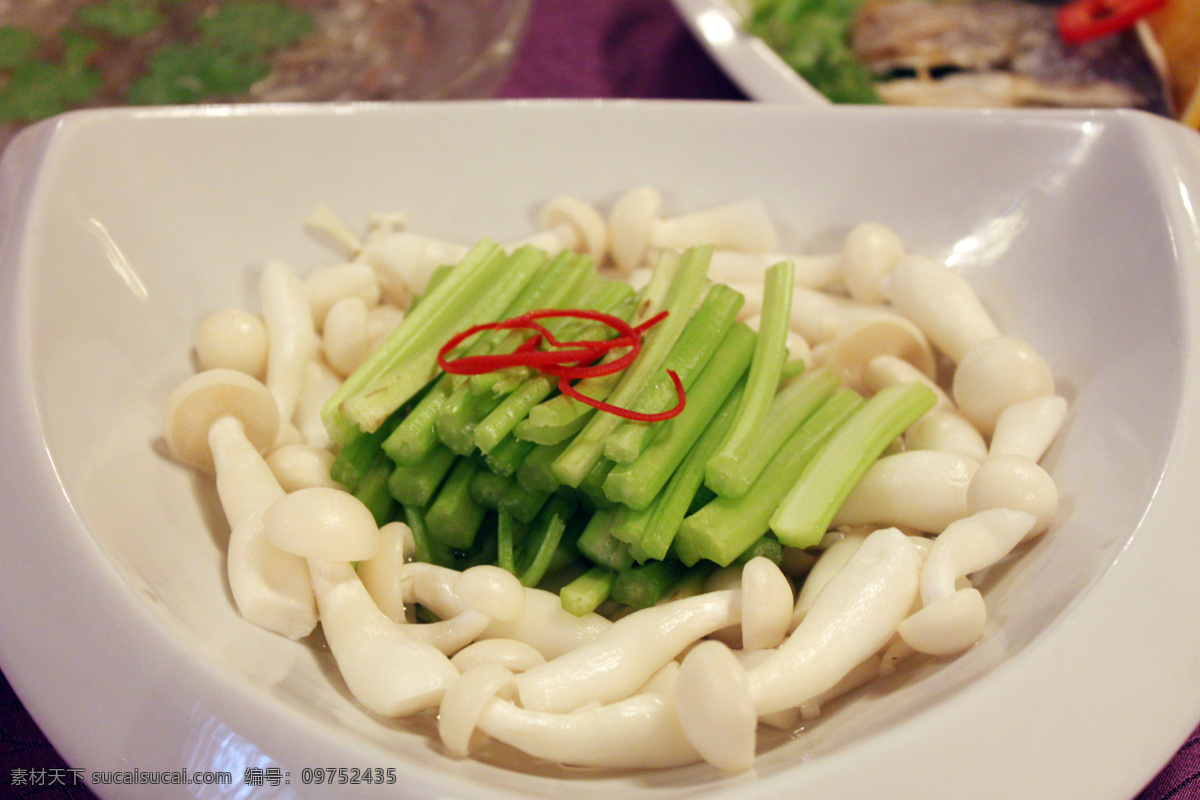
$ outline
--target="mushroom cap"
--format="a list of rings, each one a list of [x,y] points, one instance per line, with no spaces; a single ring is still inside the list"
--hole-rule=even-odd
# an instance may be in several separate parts
[[[274,443],[280,428],[280,413],[275,399],[263,383],[238,370],[219,368],[197,373],[180,384],[168,397],[164,407],[163,434],[168,451],[176,460],[209,473],[214,471],[213,457],[208,442],[208,433],[212,423],[223,417],[232,416],[240,420],[250,442],[261,452]]]
[[[608,231],[604,219],[592,205],[577,198],[566,196],[553,199],[542,208],[539,221],[543,228],[552,228],[562,224],[568,225],[574,230],[579,242],[596,263],[602,262],[608,250]]]
[[[290,493],[271,504],[264,513],[263,522],[267,537],[275,547],[296,555],[328,561],[358,561],[372,558],[382,545],[379,529],[371,512],[360,500],[343,490],[326,487],[309,487]]]
[[[790,582],[778,567],[769,559],[760,556],[752,559],[744,566],[741,575],[742,603],[742,644],[744,649],[763,649],[777,647],[787,635],[794,606],[794,598]]]
[[[986,436],[991,436],[1001,412],[1015,403],[1056,393],[1054,378],[1050,367],[1032,345],[1022,339],[1010,336],[998,336],[981,342],[970,349],[963,355],[956,368],[952,384],[952,395],[962,413]]]
[[[242,309],[229,308],[212,312],[201,321],[195,336],[195,350],[198,363],[201,369],[227,368],[239,371],[256,378],[265,376],[267,360],[267,332],[263,320],[257,315]]]
[[[628,272],[640,266],[649,245],[651,229],[661,207],[661,196],[657,190],[651,187],[641,187],[629,191],[616,201],[610,213],[608,227],[610,250],[617,268],[623,272]]]
[[[893,269],[905,252],[903,243],[891,229],[878,223],[866,222],[856,226],[848,233],[843,246],[843,277],[847,288],[853,298],[861,302],[872,303],[883,303],[886,298],[880,286],[881,278]]]
[[[511,621],[517,619],[523,612],[526,594],[521,583],[511,572],[494,565],[479,565],[466,569],[455,581],[453,589],[462,601],[472,608],[493,618],[503,621]]]

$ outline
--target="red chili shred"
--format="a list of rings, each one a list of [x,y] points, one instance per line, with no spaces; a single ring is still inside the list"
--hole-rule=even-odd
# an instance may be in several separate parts
[[[681,379],[673,370],[667,371],[675,387],[678,400],[673,408],[658,413],[643,413],[604,402],[584,395],[571,385],[571,381],[616,373],[631,365],[640,353],[644,334],[668,316],[666,310],[635,327],[616,316],[588,309],[541,309],[500,321],[475,325],[457,334],[438,350],[437,363],[447,374],[476,375],[513,367],[529,367],[558,378],[558,388],[562,393],[598,409],[627,419],[650,422],[666,420],[678,415],[686,407],[686,398]],[[511,353],[491,355],[469,355],[451,359],[449,354],[472,336],[487,330],[520,330],[530,330],[535,333]],[[546,318],[570,318],[598,321],[620,334],[614,338],[561,342],[537,320]],[[626,353],[610,361],[601,361],[603,356],[618,348],[628,348]],[[550,349],[538,349],[543,343]]]

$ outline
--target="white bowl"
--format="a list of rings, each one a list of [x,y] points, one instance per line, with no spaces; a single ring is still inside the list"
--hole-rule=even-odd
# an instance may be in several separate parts
[[[229,770],[239,785],[247,767],[279,768],[280,786],[257,790],[256,797],[652,797],[1129,798],[1154,775],[1200,718],[1200,538],[1195,536],[1195,487],[1200,476],[1200,230],[1200,136],[1140,113],[986,113],[859,108],[818,110],[741,104],[465,103],[394,106],[260,107],[81,112],[34,127],[13,142],[0,166],[2,341],[0,466],[0,663],[25,704],[69,763],[87,770]],[[993,624],[978,646],[958,658],[929,664],[852,698],[803,732],[765,746],[752,774],[724,778],[708,767],[613,775],[530,764],[499,749],[467,762],[445,756],[427,724],[391,724],[368,717],[349,699],[325,650],[254,629],[234,613],[222,570],[225,529],[209,482],[167,459],[158,434],[164,396],[192,370],[189,337],[204,312],[233,304],[253,308],[256,268],[275,256],[303,269],[333,258],[301,231],[305,214],[325,202],[355,222],[373,210],[408,209],[420,231],[460,240],[527,234],[540,202],[569,193],[606,205],[625,189],[645,184],[662,188],[669,206],[683,210],[756,195],[766,200],[793,248],[821,250],[860,220],[890,224],[913,249],[948,260],[976,285],[1004,329],[1032,340],[1052,364],[1073,411],[1047,461],[1064,495],[1062,518],[1052,531],[984,581]],[[397,785],[313,786],[306,767],[394,768]],[[192,797],[197,787],[93,787],[108,797]]]

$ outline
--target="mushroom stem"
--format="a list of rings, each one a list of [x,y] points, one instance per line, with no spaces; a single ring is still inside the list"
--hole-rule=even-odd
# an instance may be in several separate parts
[[[268,338],[266,384],[279,406],[281,422],[291,421],[301,391],[308,362],[316,342],[312,316],[303,284],[287,265],[279,261],[270,261],[265,265],[259,284],[263,318]]]
[[[627,697],[690,644],[711,633],[739,622],[741,617],[741,591],[726,589],[639,610],[615,622],[610,629],[593,641],[515,678],[522,706],[543,711],[571,711],[592,702],[607,703]]]
[[[567,765],[618,769],[631,768],[664,768],[694,763],[702,759],[683,734],[672,697],[662,693],[645,693],[615,703],[564,714],[526,709],[509,702],[494,698],[485,704],[478,720],[478,728],[494,738],[532,756]]]
[[[893,269],[882,279],[881,288],[888,300],[903,314],[915,322],[926,334],[932,343],[956,363],[969,350],[984,340],[1000,335],[996,325],[973,289],[963,276],[946,266],[924,256],[910,254],[902,257]]]
[[[908,450],[881,458],[869,467],[842,504],[833,521],[834,526],[870,524],[911,528],[930,533],[939,533],[956,520],[967,515],[967,489],[979,465],[975,461],[953,453],[930,450]]]
[[[375,604],[350,563],[308,559],[308,568],[316,596],[323,631],[345,682],[352,695],[369,711],[387,717],[403,717],[438,705],[447,689],[458,676],[458,671],[443,652],[411,635],[409,625],[391,620]]]
[[[893,528],[872,532],[854,554],[820,592],[799,626],[771,657],[747,670],[748,690],[759,716],[801,705],[835,686],[845,675],[888,643],[917,596],[921,557],[906,535]]]
[[[210,426],[208,438],[215,466],[218,495],[230,527],[227,568],[231,591],[240,614],[251,623],[294,639],[308,635],[316,626],[317,614],[304,560],[277,548],[268,539],[263,521],[267,508],[285,495],[266,462],[246,436],[241,421],[232,415],[218,419]]]

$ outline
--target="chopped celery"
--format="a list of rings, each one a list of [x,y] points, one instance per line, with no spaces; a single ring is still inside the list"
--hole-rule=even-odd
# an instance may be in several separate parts
[[[561,589],[559,594],[562,607],[576,616],[582,616],[593,611],[609,598],[617,573],[604,567],[595,566],[576,578]]]
[[[656,604],[683,578],[686,572],[686,567],[677,561],[651,561],[644,564],[630,566],[618,573],[611,590],[611,600],[638,609],[647,608]]]
[[[747,459],[756,435],[766,417],[779,382],[781,369],[787,355],[786,341],[790,317],[794,268],[792,262],[784,261],[769,268],[765,273],[764,304],[758,337],[745,391],[734,423],[721,446],[708,462],[705,483],[719,495],[735,496],[747,486],[738,477],[743,462]]]
[[[425,518],[431,537],[456,550],[465,550],[471,548],[487,510],[471,499],[470,487],[476,473],[480,470],[480,466],[471,458],[459,458],[429,507]]]
[[[862,475],[903,431],[936,404],[937,398],[930,388],[920,383],[887,386],[870,398],[820,449],[776,510],[770,521],[771,527],[783,544],[802,548],[817,545],[844,500]]]
[[[633,463],[614,467],[603,488],[608,498],[636,509],[644,509],[651,503],[692,448],[693,444],[716,415],[750,364],[755,347],[756,334],[743,323],[738,323],[729,330],[716,352],[697,379],[684,410],[675,418],[664,424],[664,429]]]
[[[457,458],[454,453],[439,443],[423,462],[413,465],[395,465],[387,482],[390,493],[403,505],[421,508],[427,507],[445,478],[451,470]]]
[[[704,246],[691,248],[684,252],[664,304],[670,315],[645,335],[645,343],[637,360],[620,373],[620,379],[607,398],[615,406],[627,407],[638,395],[650,379],[657,373],[692,316],[703,301],[709,289],[706,275],[713,248]],[[606,438],[617,428],[622,419],[610,413],[592,415],[585,426],[552,465],[553,472],[564,485],[577,486],[602,457]]]
[[[693,564],[703,558],[726,567],[770,529],[770,519],[773,511],[791,488],[819,448],[863,402],[861,396],[847,388],[830,397],[783,445],[747,492],[739,498],[718,497],[686,518],[681,525],[673,543],[675,553],[684,564]]]

